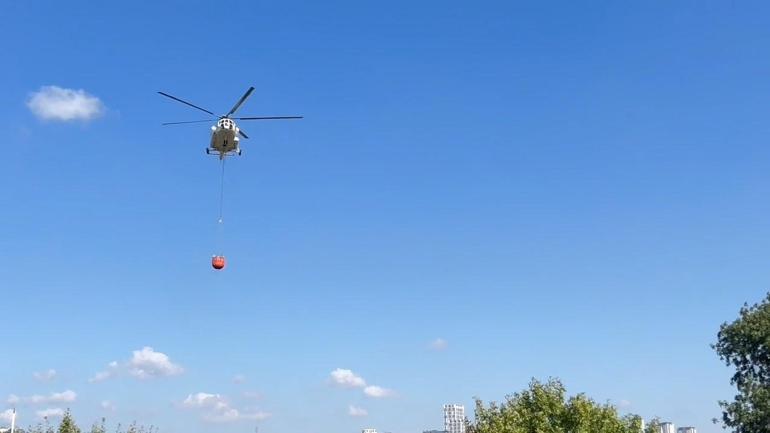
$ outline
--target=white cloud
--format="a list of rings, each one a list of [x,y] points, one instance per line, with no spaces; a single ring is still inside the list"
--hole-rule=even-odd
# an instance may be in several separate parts
[[[229,408],[224,409],[204,414],[202,417],[205,421],[214,422],[229,422],[238,421],[240,414],[237,409]]]
[[[348,369],[342,369],[338,368],[331,372],[331,377],[332,383],[338,386],[348,388],[360,388],[366,386],[365,380]]]
[[[447,349],[448,345],[447,341],[442,338],[438,338],[434,340],[429,344],[429,348],[435,351],[442,351]]]
[[[268,418],[271,414],[260,411],[241,411],[231,406],[225,397],[218,394],[212,394],[203,392],[199,392],[194,394],[189,394],[185,400],[181,404],[184,408],[200,410],[204,421],[221,423],[238,421],[243,420],[262,420]]]
[[[101,408],[105,410],[110,412],[114,412],[116,409],[116,407],[114,403],[108,400],[103,400],[100,404]]]
[[[77,395],[74,391],[70,390],[65,391],[60,393],[53,393],[49,396],[48,401],[51,402],[71,402],[76,401]]]
[[[113,377],[117,375],[118,371],[118,365],[117,361],[113,361],[108,364],[107,370],[101,371],[96,373],[95,375],[88,379],[89,383],[96,383],[104,381]]]
[[[246,380],[246,376],[242,374],[237,374],[232,378],[232,382],[235,384],[243,384]]]
[[[55,369],[49,369],[49,370],[42,372],[35,372],[33,373],[33,377],[37,380],[43,382],[47,382],[52,380],[56,377],[57,373]]]
[[[617,406],[618,408],[623,409],[627,409],[631,407],[632,405],[632,403],[630,401],[623,399],[624,400],[620,400]]]
[[[370,385],[364,388],[364,392],[367,396],[375,398],[379,398],[390,397],[395,393],[389,389],[383,388],[379,386]]]
[[[240,419],[249,420],[263,420],[268,418],[272,415],[270,413],[262,411],[255,411],[251,412],[244,412],[240,414]]]
[[[56,86],[43,86],[38,91],[31,94],[27,102],[28,108],[38,117],[44,120],[69,121],[78,120],[89,121],[99,116],[104,112],[104,107],[99,98],[89,94],[81,89],[69,89]]]
[[[133,351],[131,359],[122,364],[115,361],[111,362],[105,370],[98,372],[88,380],[91,383],[98,383],[117,376],[122,373],[126,372],[133,377],[140,379],[148,379],[182,374],[185,370],[180,365],[173,363],[167,355],[161,352],[157,352],[151,347],[146,346],[141,349]]]
[[[64,410],[60,408],[47,408],[49,409],[39,410],[35,414],[40,418],[52,418],[63,417],[64,413]]]
[[[349,415],[353,417],[364,417],[368,415],[368,411],[367,410],[353,405],[349,405],[348,412]]]
[[[73,402],[77,399],[77,393],[71,390],[67,390],[62,392],[53,392],[46,396],[44,395],[34,395],[27,397],[19,397],[12,394],[7,398],[7,403],[12,404],[25,403],[32,404],[68,403]]]
[[[110,371],[100,371],[102,372],[97,372],[95,375],[88,379],[89,383],[96,383],[104,381],[114,376],[116,372]]]
[[[394,391],[379,386],[371,385],[367,386],[366,382],[362,377],[357,375],[349,369],[342,369],[338,368],[331,372],[331,381],[334,385],[345,388],[363,388],[364,394],[370,397],[377,398],[388,397],[394,395]]]
[[[224,404],[226,405],[225,401],[221,395],[217,394],[212,394],[201,392],[194,394],[189,394],[187,398],[182,402],[182,405],[187,408],[195,408],[216,407],[217,405]]]
[[[8,422],[9,424],[12,420],[13,416],[13,411],[12,409],[8,409],[0,412],[0,421]]]
[[[140,379],[144,379],[167,376],[172,376],[181,374],[184,370],[181,366],[174,364],[166,354],[160,352],[156,352],[153,348],[147,346],[139,350],[133,351],[133,357],[128,363],[128,368],[129,374]]]
[[[257,421],[266,419],[270,417],[270,413],[260,411],[252,412],[241,412],[236,409],[227,407],[226,409],[206,414],[203,415],[203,420],[210,422],[222,423],[239,421],[244,420],[255,420]]]

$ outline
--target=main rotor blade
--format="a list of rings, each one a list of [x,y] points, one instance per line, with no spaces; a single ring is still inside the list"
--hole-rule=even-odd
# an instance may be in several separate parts
[[[175,122],[167,122],[161,124],[163,125],[168,125],[187,124],[195,123],[212,122],[217,120],[215,119],[208,119],[204,120],[189,121]]]
[[[239,131],[238,131],[241,136],[247,139],[249,139],[249,138],[239,127]]]
[[[255,89],[252,85],[240,99],[233,107],[224,117],[228,117],[236,112],[245,101],[251,94]]]
[[[200,107],[176,97],[166,93],[158,91],[158,93],[169,98],[177,101],[197,109],[212,115],[217,116],[216,114],[210,111]]]
[[[303,116],[263,116],[259,117],[245,117],[233,118],[231,119],[238,120],[273,120],[296,119],[301,119],[305,117]]]

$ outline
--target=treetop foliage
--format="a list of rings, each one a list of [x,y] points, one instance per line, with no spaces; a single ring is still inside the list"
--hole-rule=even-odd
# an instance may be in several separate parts
[[[737,388],[738,393],[731,402],[719,401],[723,411],[721,423],[726,428],[731,428],[736,433],[770,433],[770,293],[762,302],[752,305],[744,304],[737,319],[731,323],[723,323],[720,327],[717,340],[712,346],[726,366],[733,366],[736,370],[731,379],[731,383]]]
[[[559,380],[552,378],[545,382],[533,379],[526,390],[507,396],[504,402],[500,404],[493,402],[486,407],[482,401],[477,399],[475,405],[475,423],[468,423],[468,433],[642,433],[642,418],[637,415],[620,416],[614,406],[608,403],[600,404],[583,394],[567,397],[565,388]],[[658,433],[658,422],[656,418],[646,426],[645,433]]]

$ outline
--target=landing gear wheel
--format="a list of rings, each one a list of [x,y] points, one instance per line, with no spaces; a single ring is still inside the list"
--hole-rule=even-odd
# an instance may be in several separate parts
[[[208,148],[205,149],[207,155],[211,154],[210,153],[210,149]]]

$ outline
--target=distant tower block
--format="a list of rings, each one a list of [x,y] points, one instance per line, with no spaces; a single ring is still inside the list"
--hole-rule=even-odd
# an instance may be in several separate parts
[[[697,433],[697,431],[695,427],[691,427],[687,426],[689,427],[681,427],[677,429],[677,432],[680,433]]]
[[[674,424],[670,422],[664,422],[660,424],[660,433],[676,433]]]
[[[465,414],[463,405],[446,404],[443,406],[444,418],[444,430],[448,433],[465,433]]]
[[[377,433],[377,430],[373,428],[367,428],[362,430],[362,433]]]

